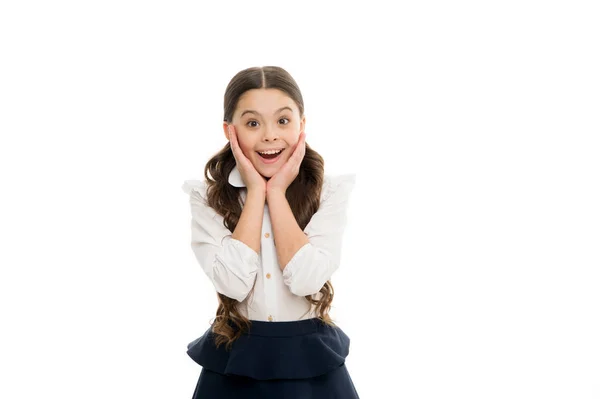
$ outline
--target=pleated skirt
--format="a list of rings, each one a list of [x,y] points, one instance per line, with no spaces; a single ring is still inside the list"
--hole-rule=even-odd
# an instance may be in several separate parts
[[[350,338],[338,327],[329,326],[317,318],[277,323],[252,320],[250,329],[234,342],[228,351],[223,344],[216,348],[215,335],[210,328],[201,336],[188,344],[187,354],[202,367],[192,399],[260,398],[261,399],[358,399],[359,397],[345,364],[345,360],[349,353]]]

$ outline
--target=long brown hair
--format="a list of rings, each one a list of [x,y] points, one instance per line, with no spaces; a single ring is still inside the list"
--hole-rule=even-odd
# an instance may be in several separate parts
[[[207,185],[207,204],[223,217],[225,227],[233,232],[241,216],[242,206],[240,191],[245,188],[228,185],[228,176],[236,164],[229,142],[205,164],[204,174]],[[224,98],[224,121],[231,123],[240,96],[245,92],[252,89],[267,88],[279,89],[292,99],[298,106],[301,119],[304,114],[304,105],[302,95],[296,82],[286,70],[278,66],[250,67],[237,73],[228,84]],[[324,159],[306,143],[306,151],[297,176],[287,189],[286,196],[299,227],[303,230],[319,207],[324,175]],[[219,303],[216,313],[216,317],[212,325],[212,332],[216,334],[216,346],[226,343],[226,348],[230,349],[234,341],[250,327],[251,321],[242,315],[237,308],[238,301],[217,292]],[[322,294],[318,300],[311,295],[304,296],[311,306],[315,306],[317,318],[330,325],[336,325],[328,314],[335,293],[331,281],[327,281],[316,295]]]

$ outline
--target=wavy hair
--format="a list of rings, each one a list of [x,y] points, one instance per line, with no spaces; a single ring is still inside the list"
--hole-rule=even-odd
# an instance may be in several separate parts
[[[224,226],[233,233],[240,218],[243,206],[240,193],[245,187],[234,187],[228,183],[228,176],[237,163],[229,142],[208,161],[204,169],[204,175],[207,185],[207,204],[224,218]],[[300,119],[304,114],[304,103],[298,85],[289,73],[281,67],[273,66],[247,68],[237,73],[231,80],[226,89],[224,99],[224,121],[231,123],[235,109],[242,94],[251,89],[272,88],[282,91],[296,103],[300,112]],[[285,195],[299,227],[303,230],[319,207],[324,175],[324,159],[306,143],[305,155],[301,163],[298,175],[288,188]],[[230,350],[232,343],[250,328],[251,321],[242,315],[237,307],[238,301],[217,292],[219,303],[211,330],[216,336],[216,347],[226,343],[226,348]],[[312,294],[304,297],[315,308],[317,317],[328,325],[336,326],[329,314],[334,294],[334,290],[331,281],[327,281],[316,295],[321,294],[320,299],[315,299]]]

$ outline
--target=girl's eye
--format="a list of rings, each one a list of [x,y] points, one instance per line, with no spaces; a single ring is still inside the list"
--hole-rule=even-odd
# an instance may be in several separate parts
[[[252,127],[257,127],[257,125],[250,125],[253,123],[257,124],[258,122],[255,120],[251,120],[247,122],[246,125]],[[287,118],[283,117],[285,118],[280,118],[279,121],[285,120],[286,122],[282,124],[286,125],[290,122],[289,118]]]

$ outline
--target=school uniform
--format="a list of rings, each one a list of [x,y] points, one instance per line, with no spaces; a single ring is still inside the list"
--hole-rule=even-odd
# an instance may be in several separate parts
[[[324,176],[320,207],[303,230],[310,241],[297,251],[282,272],[279,266],[268,207],[265,202],[261,235],[260,255],[243,242],[232,238],[232,233],[223,224],[223,217],[206,204],[206,182],[199,180],[186,180],[181,188],[189,195],[191,210],[191,248],[198,262],[218,293],[237,300],[238,311],[251,321],[251,329],[234,342],[231,350],[226,350],[224,343],[217,349],[214,341],[215,335],[209,326],[203,335],[188,344],[187,353],[202,369],[192,398],[286,398],[339,398],[350,399],[359,398],[344,362],[349,352],[350,339],[341,328],[327,325],[321,321],[304,296],[311,295],[316,299],[321,299],[320,289],[340,265],[343,233],[346,225],[348,200],[355,183],[356,174]],[[236,187],[246,187],[236,165],[228,177],[228,183]],[[240,190],[242,202],[246,199],[246,190]]]

